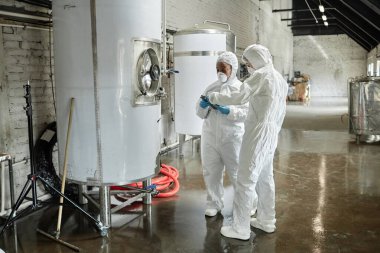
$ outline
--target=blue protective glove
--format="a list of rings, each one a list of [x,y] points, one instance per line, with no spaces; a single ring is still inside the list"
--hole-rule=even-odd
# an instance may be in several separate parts
[[[223,114],[228,115],[230,112],[230,108],[227,106],[218,106],[217,110],[218,108],[218,112],[219,111]]]
[[[202,99],[201,98],[200,104],[199,104],[201,108],[205,109],[206,108],[211,104],[207,101]]]

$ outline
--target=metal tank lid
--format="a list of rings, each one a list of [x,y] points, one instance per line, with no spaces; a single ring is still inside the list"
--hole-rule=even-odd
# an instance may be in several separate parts
[[[358,77],[349,78],[349,80],[347,80],[351,83],[362,82],[369,82],[373,81],[377,82],[380,81],[380,77],[370,76],[356,76]]]
[[[189,34],[206,33],[210,33],[219,34],[221,33],[230,34],[234,36],[236,35],[230,30],[230,25],[227,23],[220,22],[216,21],[205,20],[203,24],[195,24],[193,27],[180,30],[175,33],[174,36],[179,35]]]

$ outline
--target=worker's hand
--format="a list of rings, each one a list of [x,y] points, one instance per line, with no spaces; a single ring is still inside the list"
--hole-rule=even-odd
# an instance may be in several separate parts
[[[201,108],[205,109],[206,108],[211,104],[207,101],[202,99],[201,98],[200,104],[199,104]]]
[[[219,106],[217,107],[218,111],[219,111],[223,114],[228,115],[230,112],[230,108],[227,106]]]

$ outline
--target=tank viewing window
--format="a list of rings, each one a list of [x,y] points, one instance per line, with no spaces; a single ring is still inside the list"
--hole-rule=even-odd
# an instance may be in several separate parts
[[[160,98],[158,97],[160,86],[161,73],[160,60],[161,56],[160,45],[161,45],[159,41],[151,41],[145,38],[135,38],[134,41],[134,50],[133,61],[134,65],[133,88],[134,95],[133,100],[133,105],[150,105],[157,104]]]
[[[142,53],[138,61],[137,66],[138,83],[140,91],[141,91],[142,95],[146,95],[151,96],[155,94],[158,88],[159,81],[160,75],[160,69],[157,55],[153,49],[149,48]]]

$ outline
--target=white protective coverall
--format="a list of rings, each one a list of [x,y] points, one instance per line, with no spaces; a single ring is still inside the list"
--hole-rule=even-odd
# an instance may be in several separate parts
[[[249,110],[247,118],[245,122],[245,131],[241,148],[237,180],[236,189],[233,207],[233,221],[232,226],[226,226],[221,228],[221,233],[226,236],[246,240],[250,238],[250,214],[256,191],[258,199],[257,212],[257,217],[256,221],[261,225],[258,227],[267,232],[274,232],[275,228],[275,188],[273,174],[273,163],[274,153],[277,145],[278,135],[282,125],[286,110],[286,98],[288,85],[282,76],[274,69],[269,50],[261,45],[254,44],[245,49],[243,55],[243,59],[254,66],[256,70],[243,84],[240,91],[228,94],[216,93],[210,93],[209,98],[210,102],[221,105],[230,104],[242,104],[249,101]]]
[[[242,105],[229,106],[231,112],[227,115],[223,114],[220,111],[213,109],[209,106],[205,108],[201,108],[199,104],[200,100],[196,103],[196,113],[200,118],[204,119],[202,128],[201,143],[201,154],[204,179],[207,191],[207,204],[206,209],[215,209],[219,211],[223,208],[223,197],[224,193],[223,182],[223,175],[224,167],[234,187],[235,185],[241,144],[244,131],[244,120],[246,119],[248,111],[248,104]],[[209,85],[205,90],[203,95],[207,95],[211,92],[219,92],[226,95],[239,90],[242,83],[237,79],[236,75],[238,67],[238,61],[234,53],[228,52],[224,52],[218,57],[217,62],[223,62],[231,65],[232,69],[230,77],[223,83],[219,80]]]

